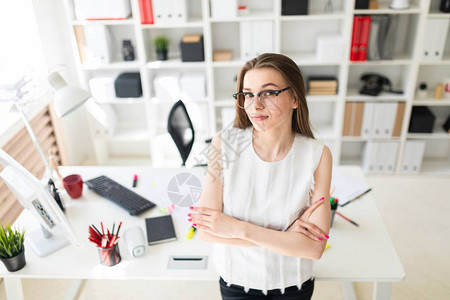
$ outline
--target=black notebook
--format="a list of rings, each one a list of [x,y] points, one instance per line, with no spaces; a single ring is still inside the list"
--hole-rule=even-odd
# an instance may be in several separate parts
[[[146,228],[148,244],[151,245],[171,241],[176,240],[176,235],[171,215],[160,216],[162,217],[145,218],[146,224]]]

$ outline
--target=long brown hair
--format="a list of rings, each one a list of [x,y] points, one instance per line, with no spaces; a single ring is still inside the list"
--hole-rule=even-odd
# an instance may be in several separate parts
[[[246,62],[239,72],[236,92],[242,92],[244,79],[246,72],[253,69],[272,68],[279,72],[290,87],[288,91],[298,102],[298,108],[294,109],[292,117],[292,129],[295,133],[299,133],[310,138],[314,138],[311,128],[309,118],[309,113],[305,95],[306,94],[304,81],[299,67],[293,60],[286,56],[280,54],[270,53],[266,53]],[[244,129],[252,125],[244,109],[240,108],[236,102],[235,106],[236,112],[236,117],[234,121],[233,127]],[[238,97],[237,101],[243,105],[244,97]]]

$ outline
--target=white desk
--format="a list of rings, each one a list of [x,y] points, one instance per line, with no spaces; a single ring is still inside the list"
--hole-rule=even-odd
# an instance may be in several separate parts
[[[178,238],[177,242],[171,242],[153,246],[147,246],[145,255],[140,258],[131,258],[123,242],[119,242],[122,261],[114,267],[107,267],[100,265],[97,250],[93,244],[87,241],[88,225],[103,223],[111,228],[113,221],[123,221],[121,233],[132,226],[141,226],[145,233],[144,218],[161,214],[156,208],[138,217],[129,216],[124,210],[85,188],[81,199],[71,200],[66,196],[66,215],[71,222],[81,241],[80,249],[69,245],[44,258],[40,258],[30,249],[26,249],[27,264],[22,270],[12,273],[7,272],[2,263],[0,267],[0,277],[4,277],[8,300],[15,299],[23,299],[21,278],[66,278],[77,279],[71,289],[74,294],[82,279],[111,279],[144,280],[160,279],[175,280],[219,280],[209,256],[207,270],[167,270],[169,255],[210,255],[212,247],[211,243],[201,242],[196,234],[192,240],[186,240],[185,236],[190,226],[187,217],[173,218]],[[362,198],[338,210],[360,223],[360,227],[356,227],[336,215],[329,239],[330,247],[315,265],[316,280],[333,281],[341,281],[345,299],[356,299],[351,282],[374,282],[374,299],[389,299],[390,282],[401,281],[404,276],[404,271],[373,200],[372,194],[369,193]],[[142,167],[67,167],[62,170],[63,174],[80,173],[85,180],[101,175],[106,175],[130,188],[134,173],[139,175],[139,182],[136,191],[144,196],[148,196],[148,186],[144,188],[144,183],[163,182],[161,178],[167,178],[167,183],[176,173],[186,171],[202,175],[203,170],[180,170],[154,169]],[[38,227],[38,222],[33,219],[28,212],[24,211],[15,223],[29,230]],[[365,180],[359,167],[338,167],[341,172],[358,180]]]

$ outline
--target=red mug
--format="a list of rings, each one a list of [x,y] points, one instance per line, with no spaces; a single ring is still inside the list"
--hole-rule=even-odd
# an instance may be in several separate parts
[[[65,189],[70,197],[73,199],[79,198],[82,194],[83,185],[83,181],[80,175],[76,174],[72,174],[74,175],[70,175],[63,178],[63,184]]]

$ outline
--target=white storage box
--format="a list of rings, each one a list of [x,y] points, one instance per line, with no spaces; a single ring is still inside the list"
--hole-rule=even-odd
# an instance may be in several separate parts
[[[317,39],[316,48],[316,54],[318,61],[339,61],[343,59],[343,52],[344,44],[342,36],[339,34],[329,33],[331,34],[324,34],[318,35]]]
[[[114,78],[109,78],[105,77],[107,78],[94,78],[90,80],[89,81],[89,85],[92,97],[98,102],[100,103],[110,101],[114,99],[115,99],[115,97]]]
[[[196,74],[185,74],[181,76],[180,80],[180,84],[182,92],[187,98],[181,100],[204,100],[206,97],[206,80],[205,75],[200,73]]]
[[[83,20],[90,19],[88,20],[103,19],[126,19],[131,13],[130,0],[93,0],[95,1],[87,0],[74,0],[75,15],[77,20]]]

